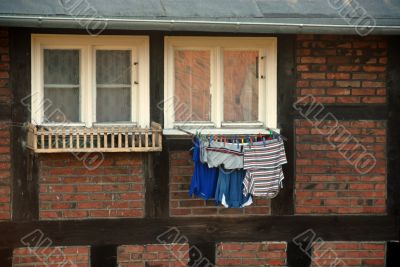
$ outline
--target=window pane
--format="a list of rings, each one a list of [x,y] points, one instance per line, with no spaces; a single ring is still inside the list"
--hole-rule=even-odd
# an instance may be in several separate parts
[[[97,88],[97,122],[125,122],[130,121],[131,92],[131,88]]]
[[[120,84],[131,85],[131,50],[96,50],[96,78],[97,84]]]
[[[79,122],[79,112],[80,108],[79,101],[80,77],[79,56],[79,50],[57,50],[44,49],[44,67],[44,108],[44,122]]]
[[[258,51],[224,51],[224,121],[258,121],[258,80],[256,76],[257,74],[257,58],[259,55]]]
[[[175,115],[175,121],[181,122],[184,121],[210,121],[210,103],[211,99],[210,92],[210,51],[175,51],[175,60],[174,64],[175,74],[175,101],[174,105]]]
[[[96,111],[96,122],[124,122],[131,121],[131,51],[127,50],[96,50],[96,78],[97,88]]]
[[[44,105],[44,115],[45,117],[44,122],[58,122],[62,123],[75,122],[79,121],[79,87],[69,88],[50,88],[44,87],[44,97],[46,100]],[[52,101],[49,104],[48,101]]]
[[[79,50],[54,50],[44,49],[44,84],[70,84],[79,85]]]

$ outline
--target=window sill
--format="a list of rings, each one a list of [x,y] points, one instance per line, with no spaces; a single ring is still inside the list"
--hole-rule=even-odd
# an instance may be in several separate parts
[[[268,130],[264,128],[252,128],[254,129],[248,128],[201,128],[201,133],[205,135],[246,135],[269,134],[269,130]],[[182,128],[185,130],[186,132],[179,130],[180,129],[165,129],[163,130],[163,134],[169,136],[183,136],[188,135],[187,131],[193,134],[196,134],[196,132],[199,132],[199,129],[188,129]],[[278,133],[280,133],[280,129],[270,129]]]

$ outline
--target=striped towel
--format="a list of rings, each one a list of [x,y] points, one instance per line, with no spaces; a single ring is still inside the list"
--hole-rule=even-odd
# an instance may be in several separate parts
[[[261,196],[271,198],[275,197],[279,192],[279,191],[282,186],[282,181],[284,178],[282,168],[278,167],[273,169],[251,169],[246,171],[245,177],[243,181],[244,188],[243,189],[243,193],[246,197],[249,193],[255,196]]]
[[[244,186],[243,190],[243,194],[247,196],[249,193],[255,196],[264,196],[269,198],[273,198],[279,193],[284,177],[281,165],[288,163],[287,162],[284,146],[282,139],[275,139],[268,142],[264,145],[255,145],[244,148],[244,169],[247,170],[246,175],[243,181]]]
[[[243,169],[254,169],[277,168],[277,167],[287,163],[285,151],[283,141],[282,139],[275,139],[263,145],[255,145],[244,148],[244,165]]]

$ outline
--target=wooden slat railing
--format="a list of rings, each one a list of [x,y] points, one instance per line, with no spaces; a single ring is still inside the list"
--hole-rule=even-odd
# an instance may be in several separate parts
[[[39,126],[28,123],[27,140],[27,147],[38,153],[84,152],[150,152],[162,150],[162,129],[159,123],[152,122],[150,128],[124,127],[95,127],[91,128],[70,126]]]

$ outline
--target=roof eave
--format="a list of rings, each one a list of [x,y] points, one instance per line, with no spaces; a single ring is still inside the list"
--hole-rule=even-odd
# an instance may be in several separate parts
[[[357,25],[339,24],[316,24],[262,22],[207,20],[192,20],[152,19],[118,18],[89,18],[85,17],[81,18],[67,17],[18,16],[0,15],[0,25],[10,27],[52,28],[62,28],[83,29],[93,34],[99,34],[106,29],[119,30],[148,30],[171,31],[190,31],[213,32],[252,33],[298,34],[346,34],[350,35],[354,34],[363,35],[371,34],[376,35],[396,35],[400,34],[400,26],[386,25],[388,26],[379,25],[369,28],[363,28]]]

